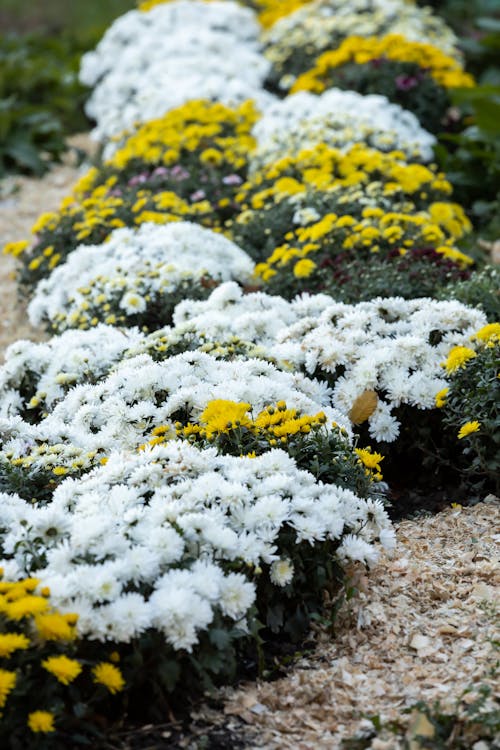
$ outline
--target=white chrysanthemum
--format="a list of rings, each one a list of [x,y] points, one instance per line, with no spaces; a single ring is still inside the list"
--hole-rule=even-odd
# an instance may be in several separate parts
[[[270,580],[276,585],[282,587],[287,585],[293,580],[294,570],[293,564],[287,557],[273,562],[270,569]]]
[[[253,133],[259,144],[251,159],[251,167],[253,171],[264,165],[304,149],[311,148],[321,143],[344,151],[358,142],[384,151],[401,150],[411,159],[417,158],[424,161],[432,160],[435,137],[422,128],[416,116],[397,105],[389,102],[384,95],[362,95],[352,91],[330,89],[319,96],[305,92],[294,94],[268,107],[254,127]],[[298,223],[302,225],[315,220],[313,216],[305,221],[302,216]]]
[[[5,362],[0,368],[0,416],[7,417],[13,416],[30,407],[31,398],[36,403],[43,404],[48,410],[72,387],[79,383],[97,380],[109,371],[113,364],[121,359],[125,351],[137,345],[144,340],[144,335],[136,329],[130,329],[123,331],[104,325],[99,325],[87,331],[70,330],[45,342],[37,343],[22,340],[10,345],[5,354]],[[25,384],[20,395],[20,384]]]
[[[330,392],[321,384],[303,375],[284,372],[267,362],[258,360],[219,361],[202,352],[189,352],[156,363],[147,355],[141,355],[118,364],[108,377],[95,385],[79,385],[72,389],[36,427],[9,419],[5,424],[11,429],[19,432],[12,437],[25,439],[30,435],[48,445],[66,443],[81,452],[100,451],[106,454],[112,449],[137,448],[155,426],[175,421],[177,412],[182,410],[196,420],[210,401],[218,399],[249,403],[256,415],[268,405],[284,400],[290,408],[298,409],[301,413],[314,415],[323,410],[330,425],[333,420],[350,433],[349,420],[340,412],[327,406]],[[57,457],[61,462],[64,457],[58,452]]]
[[[484,313],[455,301],[438,301],[430,299],[405,300],[401,298],[381,298],[353,305],[333,303],[314,316],[302,319],[279,332],[273,354],[280,361],[286,361],[317,375],[322,371],[332,384],[332,400],[338,408],[349,414],[358,399],[367,391],[375,391],[378,398],[376,408],[368,418],[369,434],[378,442],[393,442],[399,434],[400,425],[391,410],[404,403],[424,410],[435,407],[435,396],[444,386],[442,363],[453,346],[470,344],[470,336],[486,322]]]
[[[120,314],[133,315],[144,311],[147,306],[146,300],[163,300],[187,284],[198,285],[208,276],[215,281],[227,281],[231,279],[247,283],[252,276],[254,265],[249,256],[235,244],[221,235],[189,222],[176,222],[165,225],[145,223],[137,229],[116,229],[102,245],[81,246],[68,255],[66,262],[55,269],[50,276],[39,283],[29,307],[30,320],[36,325],[44,321],[61,331],[67,328],[91,326],[100,318],[107,322],[110,306],[115,314],[115,322],[120,321]]]
[[[224,578],[221,586],[220,599],[220,605],[223,613],[235,620],[239,620],[243,618],[256,599],[255,585],[245,579],[244,575],[237,573],[231,573]]]
[[[348,534],[348,543],[342,547],[342,557],[372,561],[377,555],[373,542],[382,537],[392,544],[389,520],[384,510],[346,490],[316,481],[310,473],[298,469],[294,461],[282,451],[273,451],[256,458],[220,456],[213,449],[201,451],[187,443],[173,441],[148,451],[112,454],[106,464],[80,480],[67,479],[54,493],[52,507],[64,519],[56,535],[41,539],[39,531],[48,520],[47,509],[30,505],[16,495],[0,494],[0,544],[4,554],[0,564],[14,580],[31,574],[50,587],[53,606],[79,614],[79,633],[91,638],[125,643],[151,627],[159,630],[174,649],[192,650],[201,632],[209,628],[216,612],[243,623],[255,601],[256,587],[247,576],[254,566],[270,566],[269,574],[276,585],[285,585],[293,574],[293,560],[290,556],[290,533],[295,533],[296,544],[307,538],[312,550],[326,538],[341,544],[343,535]],[[287,530],[287,555],[280,548],[283,529]],[[272,490],[271,511],[265,511],[266,498]],[[223,572],[224,562],[230,563],[232,573]],[[154,534],[165,531],[164,544]],[[133,482],[141,474],[140,484]]]
[[[131,11],[114,22],[94,51],[86,54],[82,60],[80,78],[84,83],[95,87],[86,105],[87,113],[98,122],[93,134],[97,140],[105,140],[139,123],[153,119],[190,100],[204,98],[232,105],[251,98],[264,107],[274,98],[261,87],[271,65],[259,51],[258,38],[260,29],[254,12],[233,2],[200,2],[196,0],[180,0],[171,3],[161,4],[146,13]],[[115,147],[109,142],[104,155],[109,156]]]

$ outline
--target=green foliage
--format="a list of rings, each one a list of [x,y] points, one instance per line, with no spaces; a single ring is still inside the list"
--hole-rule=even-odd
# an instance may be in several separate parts
[[[500,337],[497,332],[479,346],[475,357],[470,359],[452,374],[443,412],[443,422],[455,436],[458,452],[462,453],[461,469],[469,484],[484,490],[498,493],[500,488]],[[461,429],[467,424],[479,423],[477,431],[461,436]],[[500,331],[500,324],[490,325]]]
[[[65,148],[64,135],[87,128],[88,122],[83,112],[86,90],[78,83],[78,71],[80,55],[83,50],[76,41],[69,36],[53,39],[35,35],[21,36],[11,36],[3,37],[0,44],[0,177],[9,172],[22,172],[40,175],[46,171],[52,161],[58,161]]]
[[[493,0],[445,0],[434,4],[460,37],[460,45],[466,56],[468,69],[477,77],[480,85],[471,89],[457,89],[451,93],[452,102],[464,113],[469,125],[461,134],[441,135],[437,155],[440,165],[447,173],[454,186],[456,199],[465,205],[481,236],[496,239],[500,231],[500,68],[500,12],[498,3]]]
[[[412,248],[402,257],[398,250],[389,252],[387,257],[373,256],[368,260],[356,253],[340,255],[325,259],[319,268],[302,283],[290,275],[278,274],[267,282],[266,291],[288,297],[305,287],[310,291],[326,293],[341,302],[353,304],[378,297],[387,297],[398,296],[408,299],[420,297],[448,297],[447,291],[450,287],[454,288],[468,279],[470,271],[463,269],[431,248]]]
[[[452,100],[466,115],[471,123],[461,134],[442,134],[436,153],[440,165],[454,186],[454,195],[456,200],[467,207],[469,214],[482,236],[496,238],[500,229],[500,126],[500,86],[482,85],[472,89],[458,89],[453,92]]]
[[[500,320],[500,272],[496,266],[488,265],[482,269],[472,272],[468,279],[454,282],[437,290],[436,296],[440,299],[455,299],[469,306],[481,308],[487,316],[488,322],[492,323]]]

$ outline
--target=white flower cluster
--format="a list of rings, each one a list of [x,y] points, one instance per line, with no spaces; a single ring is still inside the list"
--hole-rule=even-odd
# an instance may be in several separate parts
[[[175,327],[165,334],[173,338],[195,336],[204,341],[227,342],[232,336],[255,343],[262,348],[262,356],[271,358],[284,368],[298,368],[317,377],[323,376],[333,387],[331,403],[342,412],[349,413],[358,397],[368,390],[376,390],[379,404],[369,420],[370,433],[375,440],[391,442],[398,437],[400,425],[392,411],[403,403],[421,409],[434,409],[436,395],[446,384],[442,363],[455,345],[471,345],[470,336],[487,322],[484,313],[455,301],[439,301],[428,299],[381,298],[352,305],[334,302],[328,295],[301,295],[290,302],[261,293],[243,295],[237,285],[229,283],[220,286],[206,301],[184,301],[176,309],[174,316]]]
[[[262,37],[265,48],[265,54],[272,63],[281,64],[294,55],[298,55],[306,48],[309,55],[311,50],[315,50],[315,57],[334,46],[348,36],[356,35],[365,37],[399,33],[411,41],[431,43],[447,54],[458,57],[458,39],[442,19],[434,15],[431,9],[401,0],[351,0],[347,2],[336,0],[314,0],[288,15],[278,20]],[[289,76],[283,83],[287,88],[292,85],[293,81]]]
[[[235,282],[227,282],[215,289],[206,301],[185,300],[176,306],[173,317],[174,327],[171,334],[187,335],[191,333],[202,336],[208,341],[227,341],[232,335],[272,350],[279,333],[283,328],[296,322],[305,316],[316,315],[333,303],[328,295],[305,295],[295,299],[292,304],[281,297],[259,292],[244,294],[242,289]]]
[[[350,412],[357,398],[368,390],[376,391],[379,403],[368,421],[370,435],[377,441],[393,442],[399,434],[401,424],[391,411],[404,403],[422,410],[434,408],[436,394],[448,384],[443,375],[442,364],[453,346],[470,344],[470,336],[487,322],[485,314],[455,301],[438,301],[424,298],[408,300],[397,298],[380,298],[354,305],[334,303],[316,317],[304,318],[277,335],[279,342],[274,351],[275,356],[318,376],[318,370],[323,372],[333,387],[333,401],[339,409]]]
[[[254,265],[250,257],[235,244],[223,236],[189,222],[173,222],[166,225],[146,223],[135,229],[121,228],[113,231],[105,243],[99,245],[79,247],[69,255],[66,262],[55,269],[48,278],[39,283],[29,307],[29,318],[35,326],[47,320],[54,330],[62,331],[67,328],[90,327],[101,321],[108,323],[125,322],[127,316],[145,312],[150,304],[187,286],[200,284],[206,276],[217,282],[233,279],[246,283],[251,279]]]
[[[5,575],[12,580],[35,574],[51,591],[51,602],[61,610],[78,613],[80,633],[94,639],[126,642],[150,628],[158,629],[175,650],[193,650],[201,632],[209,627],[216,612],[245,626],[245,618],[257,595],[251,572],[256,565],[265,569],[273,565],[271,580],[279,586],[293,580],[293,567],[280,551],[279,534],[285,528],[292,530],[298,544],[304,540],[314,547],[327,540],[337,541],[339,558],[371,564],[378,558],[373,542],[378,539],[387,547],[393,546],[394,534],[381,502],[360,499],[350,491],[316,481],[308,472],[298,470],[293,460],[277,449],[257,458],[217,456],[214,450],[201,451],[185,443],[174,442],[140,453],[114,453],[104,465],[82,479],[66,479],[56,491],[49,507],[35,507],[15,495],[0,494],[0,539]]]
[[[95,87],[86,107],[88,115],[98,123],[93,135],[99,140],[105,140],[135,125],[158,117],[191,99],[205,98],[233,105],[252,98],[262,107],[274,98],[262,90],[262,84],[269,70],[269,62],[259,53],[258,42],[259,27],[254,12],[233,2],[203,2],[199,0],[178,0],[174,2],[158,5],[148,12],[131,11],[115,21],[95,50],[84,56],[80,75],[82,82]]]
[[[196,420],[211,400],[220,399],[249,403],[255,413],[281,400],[305,414],[316,414],[323,409],[330,423],[334,421],[352,435],[348,418],[336,409],[329,408],[329,391],[325,384],[311,379],[300,373],[285,373],[270,363],[255,359],[244,361],[220,361],[202,352],[187,352],[156,363],[149,355],[141,355],[122,361],[99,383],[80,384],[72,388],[53,408],[52,412],[33,426],[16,416],[0,420],[0,437],[3,442],[3,452],[19,459],[30,454],[36,444],[54,445],[67,444],[85,451],[108,454],[113,450],[134,449],[141,445],[155,427],[175,422],[179,415]]]
[[[270,106],[254,127],[253,134],[258,143],[257,150],[252,155],[251,164],[254,171],[271,162],[322,143],[328,146],[345,150],[358,142],[383,151],[402,150],[407,158],[428,161],[432,160],[435,137],[422,128],[416,116],[397,105],[389,102],[384,95],[361,95],[355,92],[330,89],[319,96],[305,92],[300,92]]]
[[[35,343],[24,340],[13,343],[6,351],[4,364],[0,369],[0,417],[10,417],[20,413],[27,409],[43,406],[43,410],[49,410],[77,383],[95,383],[108,373],[112,365],[123,359],[124,353],[144,340],[144,335],[136,329],[117,329],[103,324],[96,327],[86,331],[70,330],[58,336],[54,336],[47,342]]]
[[[144,421],[152,427],[168,419],[181,406],[199,413],[210,398],[224,398],[252,403],[257,410],[274,400],[283,399],[310,414],[329,403],[345,415],[350,412],[356,399],[367,390],[376,390],[379,405],[369,419],[369,428],[374,440],[392,442],[398,437],[400,426],[392,411],[403,403],[423,410],[435,407],[435,396],[446,384],[442,364],[452,347],[465,344],[471,347],[470,335],[486,323],[485,315],[456,301],[381,299],[350,305],[335,302],[326,295],[301,295],[291,302],[259,292],[245,295],[234,281],[220,285],[206,301],[185,300],[174,309],[174,327],[166,327],[146,336],[133,330],[126,335],[102,326],[102,352],[85,364],[85,338],[54,338],[52,344],[44,344],[41,356],[12,346],[0,375],[5,390],[0,402],[0,415],[10,417],[29,405],[15,389],[35,371],[42,373],[28,394],[36,403],[43,400],[50,406],[63,399],[37,429],[38,439],[58,444],[66,438],[83,449],[105,451],[110,447],[137,445],[144,437]],[[203,353],[188,353],[154,363],[148,352],[168,351],[168,346],[206,349],[209,343],[228,344],[236,339],[256,345],[253,355],[274,361],[284,372],[265,361],[218,361]],[[333,384],[333,392],[308,379],[285,372],[291,368],[301,369]],[[167,392],[174,394],[158,409],[144,399],[163,390],[168,380]],[[18,432],[11,449],[19,456],[35,438]],[[316,403],[300,403],[290,387],[297,388]],[[50,367],[43,362],[50,359],[51,352],[60,352]],[[346,419],[338,413],[334,420],[346,427]],[[66,346],[68,368],[60,362]],[[7,422],[3,426],[5,438],[13,423]],[[66,385],[83,384],[68,393]],[[103,379],[114,366],[111,376],[94,385],[99,378]],[[71,345],[77,347],[74,355],[69,354]],[[158,349],[158,341],[167,343]]]

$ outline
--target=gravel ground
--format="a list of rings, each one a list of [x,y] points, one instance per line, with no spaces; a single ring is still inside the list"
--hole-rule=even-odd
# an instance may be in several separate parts
[[[75,165],[75,148],[89,153],[92,147],[88,135],[77,135],[68,140],[71,147],[66,156],[63,164],[57,166],[41,179],[22,177],[5,178],[0,184],[0,249],[7,242],[30,238],[31,227],[41,213],[57,209],[61,201],[71,190],[78,177],[81,168]],[[18,339],[40,340],[44,338],[44,332],[30,326],[26,313],[26,306],[18,297],[15,281],[15,260],[11,257],[0,254],[0,362],[2,362],[4,350],[9,344]]]

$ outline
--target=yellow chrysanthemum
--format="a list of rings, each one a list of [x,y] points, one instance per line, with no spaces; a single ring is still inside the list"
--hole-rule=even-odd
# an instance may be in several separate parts
[[[76,636],[73,626],[69,620],[69,616],[56,613],[51,613],[47,614],[42,614],[35,617],[35,625],[39,636],[44,640],[71,640]]]
[[[101,662],[93,668],[94,681],[95,683],[104,685],[111,693],[115,694],[115,693],[123,690],[125,686],[125,681],[119,669],[109,662]]]
[[[446,397],[449,391],[449,387],[445,387],[436,394],[435,400],[435,404],[437,408],[442,408],[445,406],[446,402]]]
[[[0,669],[0,708],[4,708],[8,696],[15,686],[16,684],[16,672]]]
[[[486,343],[492,341],[500,340],[500,323],[495,322],[486,325],[474,334],[471,338],[473,340],[477,340]]]
[[[54,714],[48,711],[36,711],[28,714],[28,727],[35,733],[50,733],[55,731],[54,720],[55,719]]]
[[[468,421],[461,427],[458,433],[458,439],[462,439],[467,436],[480,430],[481,424],[479,421]]]
[[[239,403],[227,400],[218,399],[210,402],[200,416],[200,422],[206,426],[207,436],[216,432],[226,432],[237,424],[244,425],[251,423],[249,419],[246,415],[250,408],[250,404],[246,403]]]
[[[450,352],[447,359],[443,365],[448,373],[453,373],[465,366],[467,362],[477,356],[475,351],[468,347],[456,346]]]
[[[13,602],[8,606],[7,615],[11,620],[19,620],[31,616],[35,616],[46,611],[48,608],[48,602],[42,597],[29,595],[21,598]]]
[[[71,659],[63,655],[46,658],[42,663],[42,667],[55,676],[58,681],[66,685],[72,682],[82,672],[82,666],[77,660]]]
[[[30,644],[29,639],[24,634],[12,633],[6,633],[4,634],[0,634],[0,657],[5,658],[9,657],[15,651],[28,648]]]
[[[310,276],[313,272],[317,266],[315,262],[309,259],[302,259],[297,262],[294,266],[293,271],[295,278],[305,278]]]
[[[384,455],[374,452],[372,452],[370,447],[364,449],[360,449],[356,448],[355,451],[359,459],[364,466],[371,471],[381,472],[380,463],[384,458]]]

